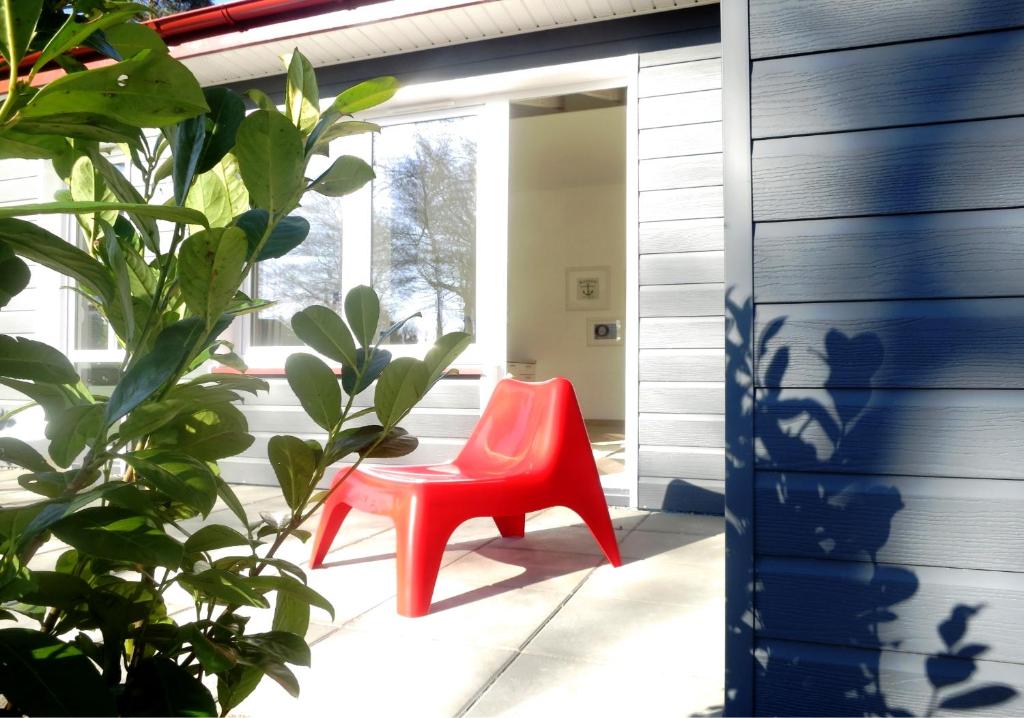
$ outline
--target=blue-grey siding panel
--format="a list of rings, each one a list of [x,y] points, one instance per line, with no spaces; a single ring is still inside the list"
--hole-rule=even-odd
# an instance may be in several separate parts
[[[986,660],[1024,662],[1024,577],[1015,573],[882,564],[875,566],[861,562],[761,558],[757,566],[760,582],[757,599],[761,637],[829,644],[857,648],[874,639],[896,651],[930,655],[946,651],[935,621],[949,612],[949,596],[969,606],[984,606],[971,620],[970,641],[991,647],[983,654]],[[836,618],[879,610],[882,605],[898,615],[898,620],[881,621],[870,629],[870,637],[851,631],[848,622]]]
[[[1024,26],[1024,5],[1016,0],[796,0],[750,0],[750,55],[756,59],[777,56],[836,50],[843,48],[907,41]]]
[[[881,214],[980,209],[1024,206],[1024,117],[1005,119],[755,141],[753,153],[754,221],[770,221]]]
[[[783,135],[806,134],[1006,116],[1024,113],[1024,93],[1008,91],[1024,74],[1024,30],[969,36],[764,61],[754,65],[752,109],[753,137],[760,138]],[[971,83],[971,93],[961,91],[966,81]]]
[[[735,330],[726,334],[727,351],[739,359],[726,372],[726,445],[755,452],[754,509],[739,513],[738,525],[753,527],[755,563],[753,712],[760,715],[923,715],[970,711],[983,715],[1015,715],[1024,710],[1024,558],[1020,518],[1024,503],[1024,363],[1024,102],[1019,91],[1024,64],[1024,3],[995,0],[750,0],[750,86],[753,268],[728,306]],[[753,282],[751,303],[742,296],[746,281]],[[743,391],[752,379],[758,388],[752,399]]]
[[[857,388],[870,376],[873,387],[900,388],[1024,388],[1024,297],[998,298],[786,304],[762,304],[757,308],[757,337],[765,352],[757,367],[758,386]]]
[[[756,226],[755,281],[760,302],[837,301],[1019,295],[1024,284],[1024,209],[999,210],[765,223]]]
[[[890,563],[1019,572],[1024,571],[1024,533],[1020,529],[1020,518],[1024,513],[1024,481],[906,476],[862,475],[762,471],[757,473],[756,536],[758,553],[762,556],[784,556],[816,559]],[[865,545],[864,534],[875,534],[872,545]]]
[[[893,390],[862,388],[858,389],[758,389],[756,399],[757,464],[761,468],[820,472],[919,475],[946,477],[1024,479],[1024,442],[1020,439],[1024,422],[1024,392],[991,390]]]
[[[774,716],[929,715],[934,703],[974,690],[990,690],[985,694],[977,694],[962,701],[966,712],[942,711],[942,715],[973,715],[996,716],[1019,716],[1024,708],[1020,695],[986,705],[985,698],[1001,698],[990,689],[1024,685],[1024,668],[1020,664],[958,659],[938,660],[929,664],[927,656],[866,648],[848,648],[779,640],[765,640],[757,645],[759,671],[755,685],[755,707],[758,715]],[[945,690],[935,691],[930,678],[945,686]]]

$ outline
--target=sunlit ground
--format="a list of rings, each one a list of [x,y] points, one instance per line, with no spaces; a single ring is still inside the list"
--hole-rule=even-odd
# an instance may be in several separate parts
[[[525,539],[501,539],[489,518],[467,522],[451,537],[429,615],[409,620],[395,613],[394,533],[387,519],[352,511],[322,569],[309,572],[309,583],[334,603],[335,619],[315,608],[307,639],[312,645],[312,667],[297,669],[302,695],[296,700],[268,679],[233,714],[240,716],[320,715],[387,716],[488,716],[507,715],[678,716],[715,714],[722,701],[724,598],[724,536],[721,518],[611,509],[625,564],[617,570],[606,564],[595,542],[573,513],[557,507],[528,516]],[[275,487],[237,486],[250,516],[284,507]],[[15,473],[0,473],[0,506],[33,498],[13,481]],[[186,594],[169,595],[170,609],[187,621],[192,611]],[[308,547],[296,541],[283,547],[285,557],[305,565]],[[39,565],[55,560],[62,546],[52,541],[38,557]],[[230,524],[237,520],[220,506],[209,519]],[[271,619],[269,610],[251,624],[258,630]]]

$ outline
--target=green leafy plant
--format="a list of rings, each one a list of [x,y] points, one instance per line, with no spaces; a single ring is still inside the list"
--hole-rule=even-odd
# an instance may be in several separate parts
[[[0,49],[10,73],[9,91],[0,108],[0,158],[48,159],[67,186],[53,201],[0,209],[0,308],[29,285],[28,259],[64,275],[77,293],[104,317],[124,351],[118,380],[108,396],[93,392],[61,351],[35,340],[0,335],[0,383],[25,395],[45,413],[46,456],[18,438],[0,436],[0,462],[22,467],[21,486],[41,496],[35,503],[0,508],[0,710],[29,715],[202,715],[229,712],[267,675],[295,695],[299,688],[289,665],[309,665],[311,652],[304,640],[312,606],[332,613],[330,602],[307,585],[303,569],[277,554],[288,538],[309,536],[302,527],[328,497],[315,491],[334,463],[408,454],[417,443],[399,424],[469,342],[468,334],[443,335],[423,359],[392,358],[380,343],[402,324],[378,332],[379,300],[370,287],[356,287],[345,298],[344,319],[327,307],[311,306],[293,316],[293,331],[308,347],[342,366],[340,378],[314,353],[298,353],[287,359],[286,378],[307,413],[327,434],[325,443],[275,435],[267,448],[288,512],[253,520],[220,473],[217,462],[245,450],[254,440],[237,405],[242,393],[268,389],[263,380],[240,373],[208,373],[210,363],[245,368],[221,335],[232,321],[271,304],[241,291],[257,264],[284,256],[306,239],[309,223],[290,215],[307,191],[341,197],[373,179],[373,170],[357,157],[339,157],[321,175],[306,177],[310,161],[338,137],[380,129],[350,116],[389,99],[397,87],[393,78],[373,79],[346,90],[322,111],[313,68],[298,51],[288,58],[284,111],[252,92],[257,109],[247,115],[243,99],[226,89],[202,89],[151,30],[133,21],[146,6],[101,0],[49,3],[38,0],[1,0]],[[79,226],[80,248],[22,217],[53,213],[74,215]],[[187,531],[181,522],[210,514],[218,500],[231,510],[243,530],[215,522]],[[85,45],[115,62],[88,70],[71,51]],[[168,615],[167,597],[173,590],[191,598],[194,613]],[[68,73],[40,89],[32,86],[38,72],[56,63]],[[252,614],[274,606],[270,631],[246,630]],[[142,179],[134,185],[108,156],[112,146]],[[375,385],[372,407],[355,410],[352,399]],[[38,549],[50,540],[65,543],[55,562]],[[162,184],[170,183],[170,201],[155,200]]]

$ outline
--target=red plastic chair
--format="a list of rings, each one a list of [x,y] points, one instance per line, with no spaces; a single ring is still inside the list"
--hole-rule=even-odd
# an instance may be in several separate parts
[[[365,465],[351,474],[326,501],[313,547],[311,568],[319,568],[350,508],[391,516],[397,533],[397,605],[399,614],[412,617],[427,614],[446,543],[455,529],[469,518],[491,516],[503,537],[523,537],[526,513],[554,506],[568,506],[584,520],[612,566],[620,566],[621,559],[586,429],[571,383],[562,377],[543,382],[527,383],[509,379],[501,380],[466,445],[453,462],[427,466]]]

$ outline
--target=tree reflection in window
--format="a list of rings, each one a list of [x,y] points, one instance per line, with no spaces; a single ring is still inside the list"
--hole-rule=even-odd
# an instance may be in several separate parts
[[[423,316],[407,324],[389,339],[389,343],[407,344],[432,342],[444,332],[465,331],[473,335],[475,320],[476,160],[477,117],[463,117],[388,126],[374,141],[374,167],[377,177],[373,184],[372,283],[382,300],[381,328],[419,311]]]
[[[256,277],[256,297],[277,302],[255,316],[253,322],[252,343],[257,346],[296,346],[301,344],[290,328],[291,317],[301,309],[314,304],[326,305],[342,313],[343,294],[341,283],[342,251],[342,204],[340,198],[333,198],[310,192],[303,199],[302,207],[292,214],[304,217],[310,224],[310,231],[305,241],[283,257],[258,263]]]

